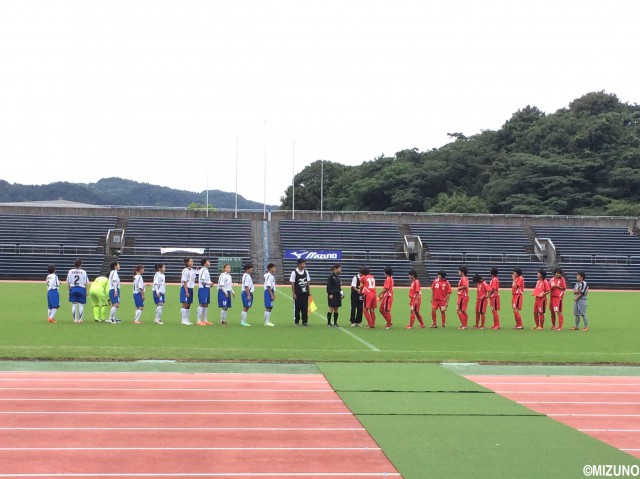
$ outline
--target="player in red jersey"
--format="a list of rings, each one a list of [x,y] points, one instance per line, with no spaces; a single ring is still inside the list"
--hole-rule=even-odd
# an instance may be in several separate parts
[[[426,328],[420,313],[421,299],[420,281],[417,276],[417,271],[411,269],[408,274],[411,281],[409,292],[411,313],[410,314],[410,324],[404,328],[407,329],[412,329],[416,318],[418,319],[421,328]]]
[[[537,274],[538,279],[536,285],[532,294],[535,298],[534,303],[534,315],[535,325],[532,329],[540,330],[544,329],[544,325],[547,300],[546,296],[550,293],[551,288],[549,283],[546,279],[546,270],[540,269]]]
[[[523,306],[523,296],[525,285],[524,279],[522,275],[522,270],[517,267],[513,269],[512,278],[512,307],[516,324],[513,329],[520,330],[524,329],[520,312]]]
[[[379,296],[380,302],[380,306],[379,310],[386,321],[385,329],[391,329],[392,323],[391,311],[393,300],[393,290],[394,284],[393,273],[393,269],[387,266],[384,270],[386,276],[382,291]]]
[[[360,271],[361,277],[361,289],[363,297],[363,301],[364,315],[368,323],[366,328],[375,328],[375,319],[376,321],[375,311],[377,304],[377,300],[375,279],[367,266],[363,266]]]
[[[491,279],[489,285],[490,289],[489,296],[489,304],[491,308],[494,322],[491,329],[500,329],[500,319],[499,315],[500,307],[499,282],[498,273],[499,273],[498,269],[494,267],[495,268],[491,268]]]
[[[446,310],[448,306],[449,298],[452,292],[451,286],[448,280],[446,280],[446,271],[440,270],[437,274],[437,278],[433,281],[431,286],[432,294],[431,313],[432,323],[431,328],[437,328],[437,321],[436,314],[439,309],[441,315],[441,322],[442,328],[445,328],[446,320]]]
[[[468,319],[467,307],[469,299],[469,291],[468,270],[465,265],[460,266],[458,271],[460,278],[457,288],[457,293],[458,297],[457,302],[457,313],[461,322],[461,326],[457,329],[467,329]]]
[[[476,285],[477,291],[475,313],[475,322],[474,329],[484,329],[486,317],[486,312],[489,301],[489,297],[491,289],[488,283],[478,274],[473,275],[473,281]]]
[[[563,271],[559,268],[554,269],[554,277],[549,282],[551,290],[550,293],[550,309],[552,325],[552,330],[562,331],[563,327],[563,301],[566,288],[566,282],[563,276]],[[558,325],[556,329],[556,313],[558,317]]]

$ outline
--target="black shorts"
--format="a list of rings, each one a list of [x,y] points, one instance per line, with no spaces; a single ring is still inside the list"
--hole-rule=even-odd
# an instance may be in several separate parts
[[[341,307],[342,305],[342,299],[339,293],[333,295],[333,299],[329,298],[328,299],[328,306],[334,308]]]

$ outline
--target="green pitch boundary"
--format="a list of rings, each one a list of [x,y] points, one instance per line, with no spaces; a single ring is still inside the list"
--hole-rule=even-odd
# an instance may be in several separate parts
[[[232,373],[255,374],[317,374],[319,371],[315,364],[302,363],[298,364],[274,363],[200,363],[165,361],[143,360],[135,362],[90,362],[68,361],[0,361],[0,370],[7,371],[56,372],[169,372],[192,373]]]
[[[565,376],[640,376],[640,367],[632,366],[566,365],[485,365],[470,363],[443,363],[442,366],[448,370],[464,376],[469,375],[508,375]]]
[[[370,433],[405,479],[466,477],[517,478],[583,478],[583,467],[588,464],[637,464],[636,459],[610,446],[494,393],[441,366],[432,364],[388,364],[318,363],[319,368],[346,404]]]

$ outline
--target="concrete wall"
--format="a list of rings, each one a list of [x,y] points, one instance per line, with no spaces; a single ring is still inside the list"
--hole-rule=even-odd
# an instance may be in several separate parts
[[[508,215],[466,214],[393,213],[389,212],[323,212],[321,221],[336,221],[367,222],[367,221],[407,223],[444,223],[467,224],[524,225],[626,227],[640,228],[640,220],[636,217],[560,216]],[[150,217],[189,218],[207,218],[206,211],[177,208],[119,207],[103,207],[83,208],[79,207],[13,206],[1,205],[0,214],[67,215]],[[241,219],[264,220],[264,212],[260,210],[239,210],[237,217]],[[295,220],[320,221],[320,212],[308,211],[295,211]],[[267,218],[282,220],[291,219],[291,211],[278,210],[267,212]],[[235,211],[209,211],[208,218],[231,219],[235,217]]]

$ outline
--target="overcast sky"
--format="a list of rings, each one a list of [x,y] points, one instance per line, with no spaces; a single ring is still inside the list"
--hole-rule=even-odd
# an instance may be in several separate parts
[[[196,192],[209,188],[236,191],[236,139],[238,147],[238,192],[248,199],[263,202],[266,157],[266,202],[277,205],[295,172],[318,159],[355,165],[408,148],[428,150],[448,143],[448,131],[469,135],[500,127],[516,110],[531,104],[550,114],[586,92],[604,90],[631,104],[640,102],[638,18],[640,2],[617,0],[492,1],[328,0],[313,2],[297,0],[249,1],[177,0],[0,0],[0,178],[12,183],[43,184],[55,181],[92,182],[111,175]]]

